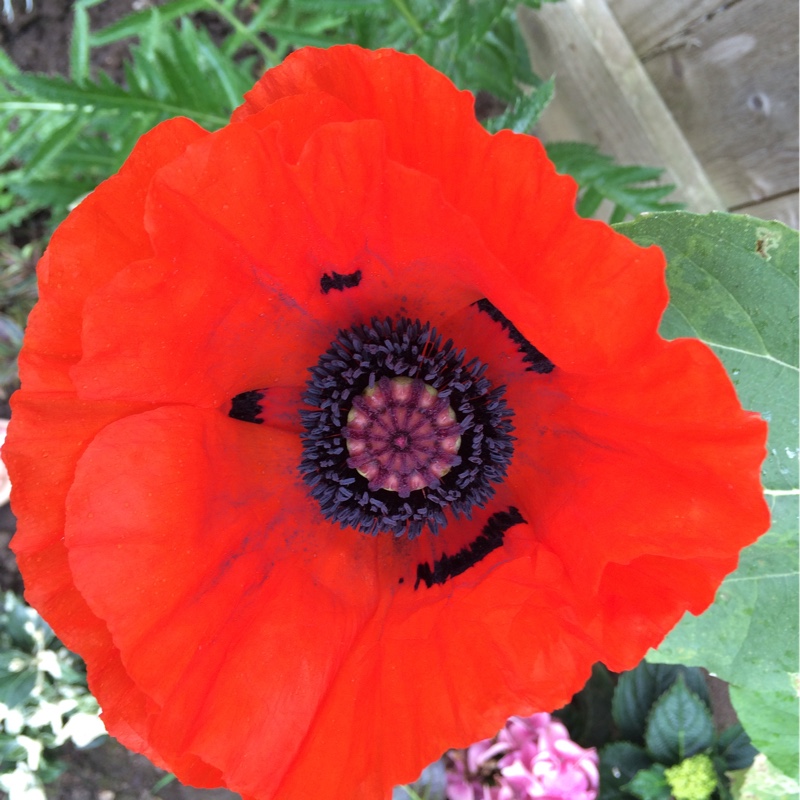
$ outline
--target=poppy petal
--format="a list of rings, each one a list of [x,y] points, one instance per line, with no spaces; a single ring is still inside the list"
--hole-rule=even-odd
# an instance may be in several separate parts
[[[303,385],[310,368],[330,345],[333,331],[364,320],[402,314],[436,323],[488,293],[508,292],[509,277],[484,249],[470,222],[443,201],[437,182],[386,160],[381,127],[364,122],[325,125],[308,141],[298,165],[287,165],[274,145],[275,125],[259,135],[246,126],[232,126],[199,142],[154,178],[149,197],[151,238],[157,257],[128,265],[89,298],[84,308],[85,353],[72,373],[84,396],[218,405],[244,390],[275,385]],[[124,304],[138,310],[121,324],[114,310]],[[159,321],[177,313],[182,323],[164,330]]]
[[[64,501],[73,479],[77,455],[105,425],[137,409],[121,404],[88,404],[77,400],[69,393],[59,395],[18,392],[13,396],[14,434],[3,447],[3,458],[16,477],[13,489],[14,507],[19,518],[17,535],[13,541],[18,565],[23,575],[39,574],[43,580],[27,582],[26,597],[59,630],[61,638],[68,647],[80,649],[86,659],[102,665],[92,675],[92,684],[97,695],[114,716],[141,718],[146,714],[142,708],[131,713],[129,706],[137,700],[130,695],[130,680],[118,659],[114,660],[111,642],[104,624],[93,615],[73,583],[63,539],[65,517]],[[159,759],[140,732],[124,724],[116,726],[120,740]]]
[[[37,268],[40,302],[32,310],[26,330],[25,348],[20,358],[20,375],[28,391],[70,391],[73,387],[68,375],[68,368],[79,359],[82,352],[81,331],[81,310],[86,297],[128,263],[151,254],[150,244],[141,221],[148,184],[154,172],[162,165],[177,157],[190,143],[209,134],[187,119],[175,119],[163,123],[141,138],[119,173],[107,180],[80,203],[77,210],[55,231],[48,249]]]
[[[512,297],[504,304],[506,312],[529,335],[537,339],[556,362],[576,370],[594,372],[625,363],[651,345],[667,300],[663,255],[655,247],[645,251],[598,221],[583,220],[574,215],[575,185],[571,179],[557,175],[538,140],[503,131],[492,137],[475,123],[472,95],[457,91],[447,78],[434,72],[420,59],[386,50],[371,52],[348,47],[335,47],[325,51],[306,48],[289,56],[280,66],[264,75],[232,119],[242,121],[286,97],[325,92],[346,104],[359,117],[382,120],[386,128],[388,157],[440,180],[445,199],[474,222],[490,252],[511,271],[518,286],[528,291],[524,303]]]
[[[176,406],[126,418],[106,427],[93,441],[80,460],[67,505],[66,541],[75,582],[93,611],[105,621],[130,677],[158,709],[149,720],[148,738],[170,761],[181,753],[202,753],[203,760],[224,766],[228,782],[238,788],[268,794],[281,776],[279,764],[301,745],[313,711],[331,676],[378,600],[368,567],[359,570],[358,559],[371,557],[347,545],[348,536],[311,518],[305,521],[285,509],[302,486],[286,469],[299,458],[297,437],[229,419],[219,412]],[[356,583],[339,577],[355,572],[361,577]],[[93,478],[99,468],[106,476],[102,486]],[[264,758],[276,766],[273,772],[263,770]],[[304,629],[302,648],[296,646]]]
[[[508,482],[526,495],[527,508],[536,510],[541,540],[560,554],[574,582],[589,594],[595,593],[608,563],[628,564],[645,556],[719,561],[731,570],[730,554],[752,542],[769,526],[769,515],[758,483],[766,426],[757,415],[743,411],[722,365],[705,345],[693,340],[663,342],[656,357],[626,372],[589,379],[556,370],[545,393],[516,392],[518,435],[538,442],[513,462]],[[697,614],[713,600],[713,588],[726,573],[715,571],[716,581],[700,582],[681,599]],[[725,537],[710,535],[711,530],[725,530]]]
[[[301,798],[313,790],[311,765],[325,763],[326,782],[333,795],[366,800],[380,795],[380,788],[415,779],[420,767],[455,742],[466,744],[502,725],[500,709],[510,702],[516,708],[531,709],[545,703],[561,706],[588,676],[589,644],[571,613],[569,598],[564,596],[559,560],[542,548],[531,547],[531,532],[526,524],[511,527],[507,535],[528,552],[510,561],[499,551],[480,564],[491,573],[491,582],[469,572],[438,588],[401,591],[363,633],[317,712],[314,727],[280,789],[280,796]],[[464,701],[479,696],[491,699],[487,704]],[[432,735],[422,740],[418,731],[429,726]],[[537,575],[535,588],[530,583],[531,574]]]
[[[407,566],[430,553],[430,541],[404,542],[387,537],[352,536],[320,523],[312,512],[305,521],[283,511],[303,489],[284,467],[297,447],[294,436],[229,420],[219,413],[174,406],[128,417],[104,428],[82,456],[68,502],[66,538],[74,580],[93,611],[106,622],[130,676],[155,706],[147,736],[169,760],[178,752],[197,753],[223,771],[230,786],[262,797],[285,791],[288,797],[311,791],[317,773],[300,766],[313,762],[341,786],[362,785],[352,797],[378,796],[381,786],[414,777],[421,756],[429,760],[449,741],[468,742],[476,724],[495,727],[507,702],[562,702],[578,688],[584,672],[555,668],[567,658],[577,667],[586,644],[561,591],[557,558],[543,551],[532,557],[530,528],[522,522],[508,528],[506,545],[481,561],[479,567],[429,587],[398,582]],[[436,718],[437,741],[420,745],[414,729],[422,709]],[[416,692],[406,718],[382,719],[378,709]],[[492,686],[490,708],[463,709],[459,698]],[[531,694],[527,670],[550,663]],[[505,589],[500,604],[485,579],[488,570]],[[461,531],[466,539],[491,515],[489,509]],[[420,659],[397,660],[412,645],[420,648]],[[382,765],[371,753],[394,752],[391,764]],[[380,743],[374,751],[358,747],[366,735]],[[518,636],[535,617],[538,634]],[[391,602],[381,590],[390,580],[395,587]],[[540,577],[535,586],[522,577],[531,571]],[[98,469],[106,476],[102,486],[94,479]],[[340,762],[341,749],[354,749]],[[483,658],[468,658],[478,647]],[[450,701],[434,703],[440,693]]]

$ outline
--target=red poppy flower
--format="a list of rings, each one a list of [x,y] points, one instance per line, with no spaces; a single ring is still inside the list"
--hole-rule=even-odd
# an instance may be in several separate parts
[[[19,531],[14,543],[30,599],[68,646],[83,654],[110,733],[193,784],[227,786],[255,798],[377,798],[446,750],[492,734],[509,714],[554,709],[579,688],[597,659],[614,669],[630,668],[687,611],[702,612],[743,548],[768,527],[758,479],[766,426],[741,408],[719,361],[697,341],[664,342],[656,330],[667,300],[663,256],[574,213],[574,182],[556,174],[536,139],[504,132],[491,136],[475,122],[472,98],[415,57],[348,47],[298,51],[260,80],[227,127],[211,135],[183,118],[164,123],[142,139],[120,172],[83,201],[56,233],[39,269],[41,299],[31,315],[5,458],[10,466]]]

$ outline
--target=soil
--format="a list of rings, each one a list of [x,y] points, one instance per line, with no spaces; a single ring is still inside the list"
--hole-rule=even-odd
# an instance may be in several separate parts
[[[13,20],[0,13],[0,46],[16,65],[24,70],[54,75],[58,74],[67,75],[69,68],[69,47],[74,3],[69,0],[3,0],[13,8]],[[89,9],[90,25],[93,30],[105,27],[135,11],[163,4],[152,0],[105,0]],[[122,41],[94,50],[92,54],[92,68],[119,76],[123,62],[127,55],[129,42]],[[30,10],[25,9],[28,2]]]
[[[60,753],[61,760],[67,763],[68,768],[58,779],[47,787],[48,800],[236,800],[239,796],[223,789],[213,790],[202,790],[186,787],[174,779],[162,786],[166,773],[152,765],[144,756],[131,752],[112,739],[108,739],[104,744],[96,748],[81,750],[71,747],[64,747]]]

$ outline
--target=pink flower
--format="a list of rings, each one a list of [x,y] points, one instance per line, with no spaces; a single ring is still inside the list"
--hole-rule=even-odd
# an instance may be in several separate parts
[[[3,461],[0,459],[0,507],[9,501],[11,490],[11,484],[7,469]],[[0,419],[0,447],[4,443],[8,426],[9,420],[5,419]]]
[[[541,800],[595,800],[598,789],[598,757],[595,749],[584,749],[571,740],[565,727],[545,712],[527,718],[511,717],[496,738],[475,743],[466,750],[450,751],[447,755],[447,795],[450,800],[527,800],[532,797]]]

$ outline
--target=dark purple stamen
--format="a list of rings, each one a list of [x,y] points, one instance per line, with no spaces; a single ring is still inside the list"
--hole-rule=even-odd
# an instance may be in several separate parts
[[[327,520],[370,534],[385,532],[415,538],[426,527],[434,533],[446,525],[449,517],[470,516],[473,506],[483,507],[504,478],[513,453],[512,414],[504,398],[504,387],[493,387],[485,375],[486,366],[454,348],[452,341],[444,342],[431,326],[403,318],[373,321],[341,331],[313,368],[303,399],[310,410],[300,411],[305,430],[300,473]],[[423,384],[426,393],[435,392],[437,400],[445,401],[455,417],[461,439],[459,446],[444,446],[441,458],[455,457],[447,472],[437,460],[440,456],[431,444],[414,444],[420,435],[418,429],[397,423],[386,443],[393,455],[383,466],[369,467],[347,447],[358,449],[356,430],[360,422],[378,423],[356,401],[368,390],[383,392],[381,379],[389,381],[389,396],[401,393],[399,386]],[[415,467],[412,458],[419,458],[424,452],[430,460]],[[426,485],[416,488],[415,468]],[[355,407],[355,418],[347,420]],[[407,455],[410,447],[417,455]]]

